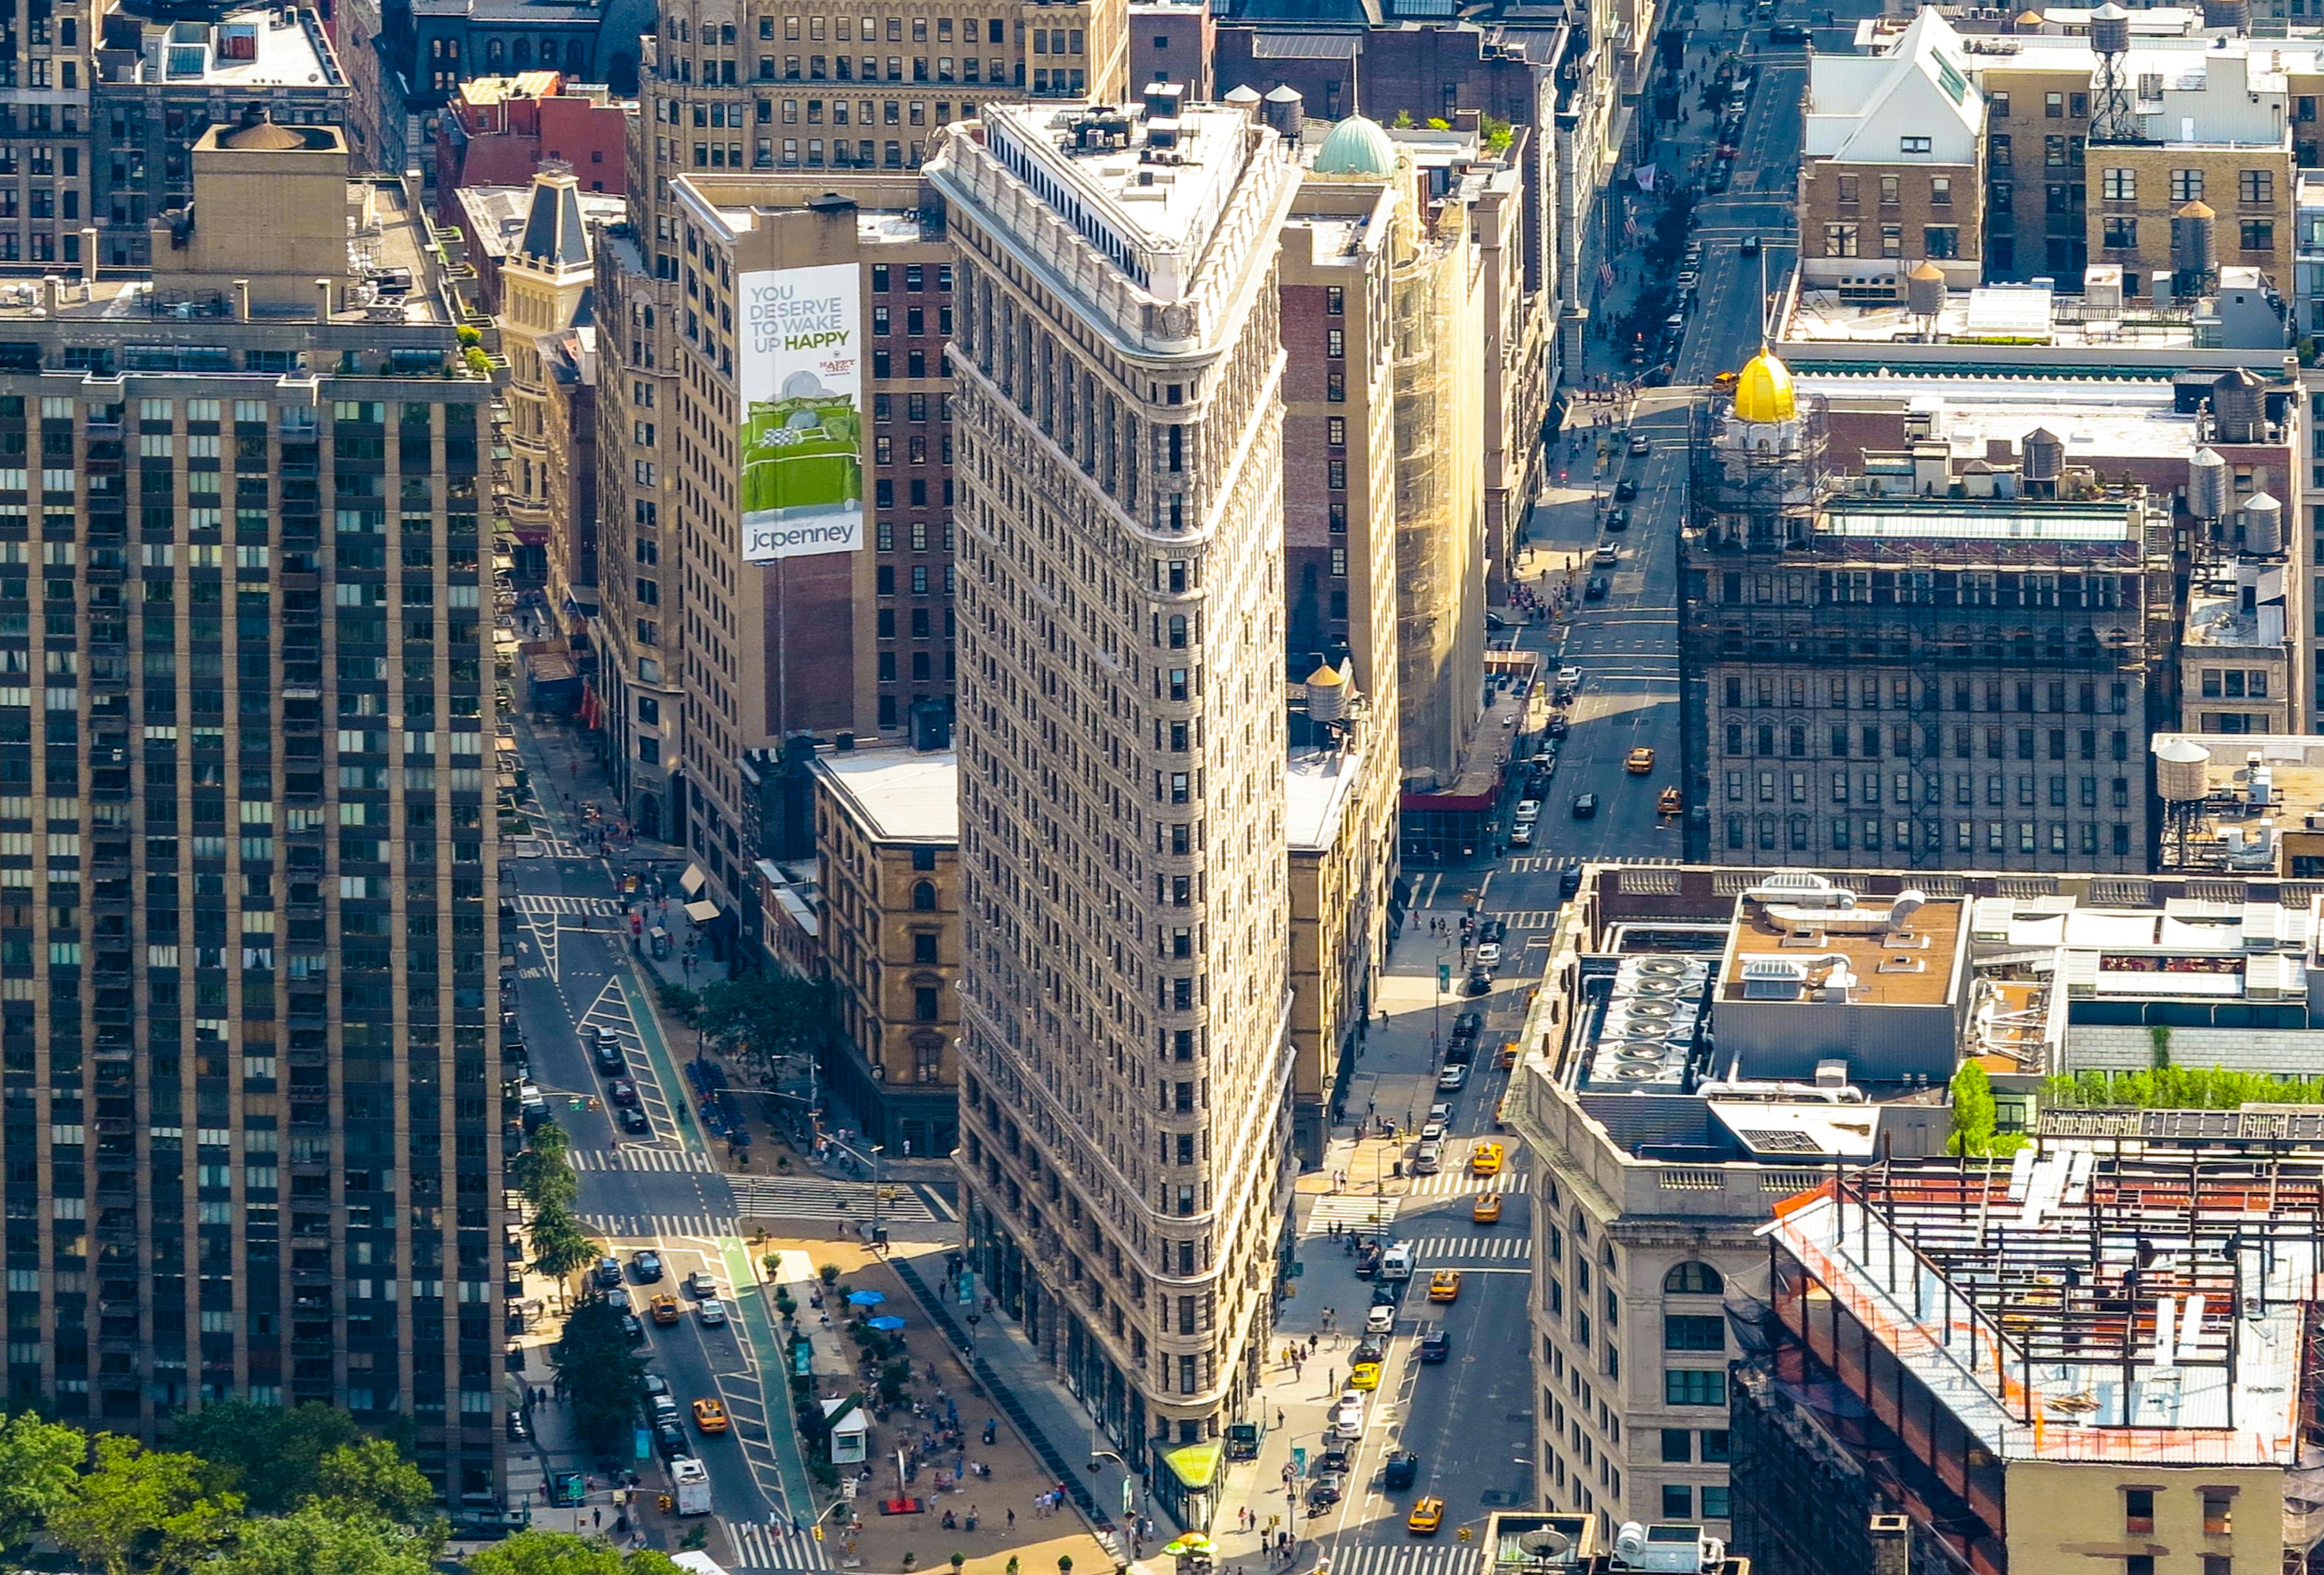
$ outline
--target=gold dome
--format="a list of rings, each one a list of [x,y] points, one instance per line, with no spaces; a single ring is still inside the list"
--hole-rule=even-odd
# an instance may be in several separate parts
[[[1743,367],[1735,390],[1734,414],[1741,420],[1756,423],[1776,423],[1794,419],[1797,412],[1793,377],[1784,364],[1771,353],[1764,350]]]

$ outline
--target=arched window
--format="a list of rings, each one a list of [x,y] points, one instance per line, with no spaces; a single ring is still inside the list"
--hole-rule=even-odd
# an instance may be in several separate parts
[[[937,906],[936,888],[932,882],[920,881],[914,884],[911,896],[912,908],[917,911],[935,911]]]
[[[512,49],[512,59],[514,69],[521,71],[529,69],[531,61],[531,43],[530,38],[519,37],[514,42]]]
[[[1572,1231],[1577,1245],[1585,1245],[1590,1239],[1590,1233],[1588,1217],[1577,1208],[1572,1215]]]
[[[1718,1294],[1723,1292],[1723,1278],[1712,1266],[1698,1261],[1687,1261],[1674,1266],[1665,1276],[1664,1290],[1666,1294]]]

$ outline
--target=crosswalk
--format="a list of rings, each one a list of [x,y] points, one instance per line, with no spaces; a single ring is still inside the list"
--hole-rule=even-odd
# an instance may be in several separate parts
[[[593,1150],[574,1150],[568,1155],[575,1170],[585,1170],[706,1174],[715,1172],[716,1167],[707,1155],[682,1149],[625,1146],[611,1153]]]
[[[1499,920],[1514,931],[1546,930],[1553,925],[1554,916],[1554,910],[1487,910],[1483,917]]]
[[[1539,873],[1577,869],[1586,864],[1636,866],[1674,866],[1682,861],[1676,858],[1637,856],[1589,856],[1546,854],[1511,855],[1503,864],[1510,873]]]
[[[518,913],[524,916],[543,916],[608,917],[615,916],[622,911],[620,904],[612,898],[524,893],[514,897],[513,902]]]
[[[1530,1260],[1530,1241],[1523,1233],[1490,1234],[1481,1232],[1476,1236],[1425,1237],[1412,1239],[1419,1262],[1430,1266],[1471,1262],[1521,1262]]]
[[[830,1570],[833,1567],[822,1543],[816,1542],[810,1534],[790,1531],[787,1523],[779,1531],[763,1523],[721,1521],[733,1552],[735,1575],[772,1575],[776,1572]]]
[[[1473,1568],[1480,1556],[1473,1547],[1456,1543],[1425,1544],[1407,1543],[1355,1546],[1339,1545],[1331,1552],[1328,1561],[1333,1575],[1450,1575]]]
[[[588,1231],[622,1240],[679,1238],[715,1239],[740,1235],[740,1220],[731,1216],[721,1217],[704,1214],[663,1214],[583,1212],[575,1217]]]
[[[908,1223],[935,1223],[939,1217],[918,1185],[889,1184],[880,1189],[885,1195],[875,1199],[872,1184],[837,1182],[817,1177],[728,1176],[738,1212],[745,1217],[771,1220],[789,1219],[868,1221],[877,1213],[881,1219]]]
[[[1308,1235],[1330,1234],[1335,1227],[1340,1231],[1362,1230],[1375,1227],[1385,1229],[1392,1224],[1402,1202],[1401,1197],[1373,1197],[1351,1194],[1336,1194],[1320,1198],[1313,1204],[1307,1225]]]
[[[1504,1170],[1498,1175],[1483,1176],[1471,1174],[1465,1168],[1444,1170],[1436,1174],[1412,1178],[1407,1197],[1447,1197],[1466,1196],[1482,1193],[1506,1193],[1521,1189],[1522,1184],[1511,1178],[1515,1165],[1505,1165]]]

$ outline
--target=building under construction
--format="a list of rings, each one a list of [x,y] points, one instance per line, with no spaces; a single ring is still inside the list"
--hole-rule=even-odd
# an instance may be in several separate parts
[[[2175,714],[2172,500],[2063,464],[2062,445],[2029,432],[2020,462],[1970,461],[1955,472],[1946,453],[1874,456],[1842,492],[1823,469],[1821,411],[1766,353],[1697,418],[1692,456],[1693,529],[1683,543],[1682,655],[1689,802],[1687,857],[1780,865],[2143,873],[2150,866],[2152,815],[2143,760],[2148,733]]]
[[[1752,1357],[1740,1367],[1732,1401],[1735,1546],[1761,1568],[1806,1575],[1910,1569],[1976,1572],[2151,1570],[2243,1575],[2299,1568],[2324,1533],[2324,1357],[2317,1286],[2324,1199],[2324,1113],[2302,1107],[2241,1110],[2058,1110],[2013,1158],[1895,1161],[1854,1171],[1785,1203],[1766,1230],[1771,1264],[1764,1297],[1730,1291],[1729,1306]]]

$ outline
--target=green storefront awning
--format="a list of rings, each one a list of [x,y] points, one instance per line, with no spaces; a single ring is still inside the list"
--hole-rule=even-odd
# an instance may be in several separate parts
[[[1206,1490],[1215,1483],[1222,1458],[1222,1445],[1215,1441],[1183,1446],[1166,1451],[1160,1457],[1163,1463],[1184,1487],[1190,1491]]]

